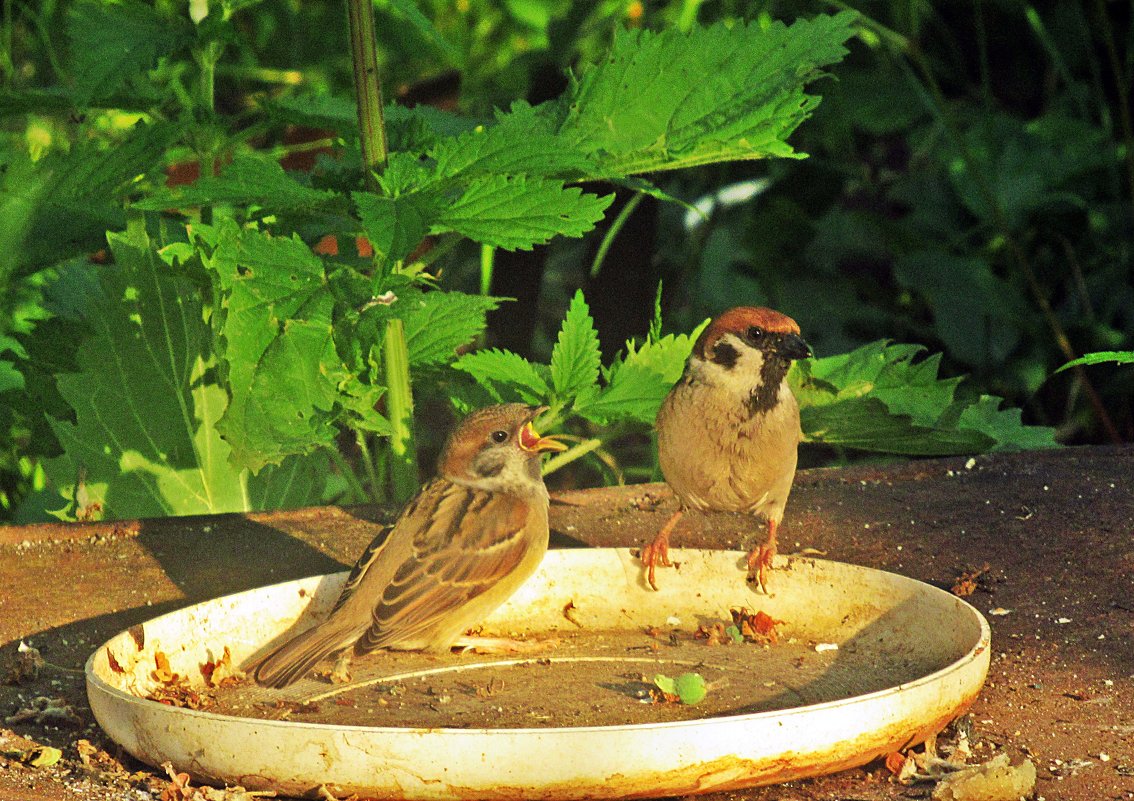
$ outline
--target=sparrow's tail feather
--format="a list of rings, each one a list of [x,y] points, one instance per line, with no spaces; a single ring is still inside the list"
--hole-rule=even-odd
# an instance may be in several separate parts
[[[254,677],[257,683],[263,686],[275,688],[284,688],[299,680],[321,660],[330,654],[352,644],[359,634],[323,624],[307,630],[288,641],[262,659],[255,668]]]

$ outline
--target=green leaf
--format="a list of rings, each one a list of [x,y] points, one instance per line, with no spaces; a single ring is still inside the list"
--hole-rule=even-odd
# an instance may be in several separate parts
[[[377,255],[390,262],[403,260],[410,255],[427,234],[431,219],[435,213],[433,199],[423,193],[411,193],[393,197],[386,197],[367,192],[354,192],[352,196],[361,218],[363,229]]]
[[[449,177],[458,175],[477,176],[498,174],[517,175],[521,174],[549,178],[568,178],[591,175],[595,169],[592,160],[581,152],[566,145],[561,138],[549,131],[532,130],[530,126],[519,123],[520,117],[504,116],[496,125],[480,126],[457,137],[441,140],[429,155],[436,160],[438,176]]]
[[[262,155],[240,154],[223,169],[220,176],[204,176],[192,185],[160,190],[149,197],[134,204],[136,208],[158,211],[170,208],[214,205],[224,203],[239,205],[255,204],[277,211],[306,211],[324,208],[336,202],[339,195],[331,191],[314,189],[299,182],[285,172],[278,162]]]
[[[51,420],[64,454],[44,464],[51,482],[65,497],[74,498],[84,506],[99,503],[109,518],[251,511],[250,496],[257,494],[257,480],[231,466],[228,445],[215,429],[228,401],[224,387],[219,384],[201,297],[195,285],[162,262],[142,232],[109,236],[115,265],[98,269],[100,287],[86,297],[86,316],[94,333],[78,347],[78,371],[58,376],[58,391],[74,411],[74,422]],[[319,497],[322,475],[308,471],[293,478],[286,500],[310,502]]]
[[[523,357],[509,351],[491,349],[463,355],[453,363],[453,367],[469,374],[480,384],[495,388],[503,387],[514,391],[519,399],[531,405],[545,404],[549,399],[551,392],[547,382],[533,364]],[[501,401],[505,399],[497,393],[497,400]]]
[[[676,695],[682,703],[690,705],[697,704],[707,696],[708,688],[703,677],[697,673],[684,673],[674,679],[663,674],[657,674],[653,680],[655,685],[663,692],[669,695]]]
[[[448,363],[456,357],[458,349],[468,344],[483,332],[486,325],[486,313],[496,308],[503,299],[455,292],[406,290],[391,308],[392,313],[404,320],[410,368]]]
[[[437,52],[444,57],[445,63],[453,67],[464,68],[465,60],[461,51],[442,36],[430,20],[423,14],[414,0],[379,0],[378,7],[387,7],[392,9],[397,16],[409,22],[422,38],[431,44]]]
[[[533,245],[544,244],[557,235],[577,237],[593,228],[613,199],[613,195],[598,197],[574,187],[568,188],[560,181],[520,176],[490,175],[472,180],[468,186],[448,208],[441,210],[439,217],[431,228],[432,233],[455,231],[475,241],[509,250],[530,250]]]
[[[995,274],[989,261],[983,258],[957,256],[946,252],[926,250],[901,255],[894,263],[894,276],[901,284],[921,294],[932,309],[934,329],[950,356],[967,364],[980,367],[1002,364],[1019,342],[1023,330],[1020,322],[1031,313],[1017,290]]]
[[[582,390],[594,387],[598,381],[601,356],[597,333],[582,291],[578,290],[572,299],[552,353],[550,365],[552,382],[556,396],[562,400],[572,399]]]
[[[603,176],[619,176],[731,160],[795,155],[786,138],[813,110],[819,100],[802,92],[804,85],[820,75],[820,68],[839,61],[847,52],[843,44],[852,34],[853,11],[830,16],[821,15],[786,26],[776,21],[765,27],[758,23],[720,24],[683,33],[673,28],[658,32],[618,29],[608,58],[586,69],[572,82],[563,106],[567,110],[560,132],[568,144],[597,157]]]
[[[0,262],[0,281],[4,280],[7,270],[26,275],[41,266],[105,247],[105,230],[121,228],[125,222],[120,200],[139,178],[156,169],[166,148],[176,133],[175,126],[163,124],[150,125],[138,124],[123,138],[108,149],[91,142],[77,143],[69,152],[53,151],[35,163],[22,151],[0,147],[0,251],[6,255]]]
[[[357,108],[353,98],[328,94],[305,93],[305,94],[286,96],[271,100],[267,105],[268,112],[276,119],[294,124],[317,128],[328,128],[344,134],[356,132],[358,127]]]
[[[577,401],[575,408],[578,413],[596,423],[605,424],[618,420],[631,420],[652,425],[665,397],[680,377],[694,342],[708,320],[690,335],[668,335],[654,342],[648,341],[637,350],[628,342],[626,358],[612,366],[607,387],[595,396]]]
[[[72,76],[79,105],[84,105],[92,99],[110,97],[132,78],[154,67],[160,57],[172,54],[190,39],[192,32],[188,18],[161,14],[154,6],[133,0],[111,3],[94,0],[82,0],[70,8],[67,16],[66,30],[73,62]]]
[[[202,236],[215,236],[215,247],[202,260],[217,275],[221,286],[228,292],[222,330],[231,401],[218,427],[232,448],[233,463],[255,470],[293,454],[305,454],[331,442],[335,434],[332,410],[338,398],[338,384],[347,376],[332,340],[331,312],[335,301],[327,286],[322,261],[299,238],[273,238],[253,230],[242,230],[229,220],[215,231],[201,230]]]
[[[1058,373],[1078,365],[1092,365],[1102,363],[1113,362],[1121,364],[1127,364],[1134,363],[1134,351],[1106,351],[1102,352],[1087,353],[1083,356],[1068,362],[1058,368],[1054,373]]]
[[[15,367],[15,362],[0,358],[0,393],[11,390],[22,390],[25,385],[24,375]],[[6,335],[0,335],[0,354],[11,353],[21,359],[27,359],[27,352],[18,341]]]
[[[878,452],[923,456],[977,453],[992,450],[1023,447],[1046,447],[1054,444],[1052,429],[1022,426],[1018,411],[997,411],[1000,399],[986,397],[973,404],[955,398],[959,378],[943,379],[937,378],[940,354],[919,360],[923,347],[877,341],[846,354],[797,362],[788,376],[801,408],[801,423],[806,440],[831,445]]]
[[[1003,399],[998,397],[982,395],[976,404],[966,406],[961,412],[957,424],[958,429],[977,431],[983,433],[993,441],[990,451],[1037,449],[1057,447],[1054,428],[1038,426],[1027,426],[1022,423],[1020,409],[1000,409]]]

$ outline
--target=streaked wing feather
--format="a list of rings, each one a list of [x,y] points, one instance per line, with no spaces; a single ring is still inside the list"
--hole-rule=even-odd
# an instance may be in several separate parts
[[[366,573],[376,560],[389,538],[390,534],[393,530],[393,526],[387,526],[373,539],[353,566],[331,611],[332,615],[340,608],[355,591]]]
[[[440,621],[502,580],[522,561],[529,545],[521,534],[527,518],[527,504],[511,495],[486,492],[449,484],[438,503],[429,505],[435,510],[458,510],[461,514],[434,514],[419,522],[422,531],[414,540],[414,557],[399,568],[373,613],[372,625],[356,646],[362,653],[392,642],[410,640],[428,631]]]

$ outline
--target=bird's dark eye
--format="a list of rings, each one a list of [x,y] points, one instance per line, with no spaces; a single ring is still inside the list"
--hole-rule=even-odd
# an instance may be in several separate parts
[[[765,330],[758,326],[750,326],[745,333],[745,338],[752,343],[757,341],[765,336]]]
[[[506,442],[508,440],[509,436],[508,432],[503,430],[496,430],[491,433],[490,437],[493,442],[498,444]]]

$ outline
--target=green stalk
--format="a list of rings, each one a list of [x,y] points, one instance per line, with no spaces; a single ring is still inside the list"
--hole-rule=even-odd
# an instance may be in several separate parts
[[[367,169],[367,187],[373,191],[380,190],[377,178],[387,163],[387,142],[383,116],[383,106],[377,54],[375,18],[372,0],[347,0],[353,71],[360,129],[360,143],[363,161]],[[417,491],[419,482],[413,426],[413,402],[407,346],[403,320],[393,318],[387,324],[384,336],[383,356],[387,396],[387,413],[392,429],[390,440],[390,478],[395,501],[405,501]],[[380,491],[380,487],[373,487],[376,494]]]
[[[490,294],[494,268],[494,261],[495,249],[492,245],[482,244],[481,248],[480,269],[480,282],[479,291],[480,295],[485,296]]]
[[[378,190],[377,175],[383,171],[387,160],[387,143],[384,125],[382,95],[378,67],[375,20],[372,0],[347,0],[354,81],[360,127],[360,141],[363,161],[367,169],[367,182],[371,190]]]
[[[413,400],[410,381],[408,352],[405,336],[404,322],[400,319],[392,319],[387,323],[383,348],[386,385],[387,414],[393,430],[390,439],[390,476],[394,499],[399,502],[407,501],[419,488],[419,480],[413,424]]]
[[[596,253],[590,269],[590,278],[595,278],[599,273],[606,256],[615,239],[629,217],[642,201],[644,193],[637,193],[621,209],[604,236]]]
[[[353,503],[364,503],[370,500],[378,503],[378,499],[370,498],[351,466],[337,447],[332,446],[327,449],[331,461],[335,464],[347,485],[350,494],[349,501]],[[374,469],[368,449],[362,449],[361,444],[365,442],[365,432],[356,431],[356,437],[360,443],[360,449],[363,456],[364,466],[369,474],[373,475]]]
[[[542,474],[547,475],[600,448],[603,444],[603,440],[596,438],[592,438],[583,441],[567,450],[547,459],[542,466]]]

